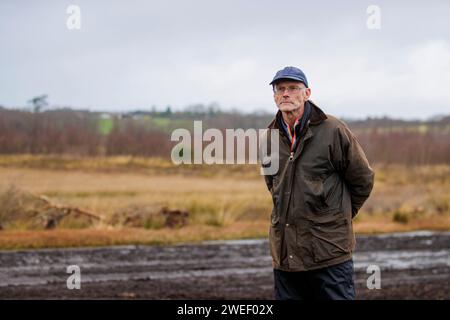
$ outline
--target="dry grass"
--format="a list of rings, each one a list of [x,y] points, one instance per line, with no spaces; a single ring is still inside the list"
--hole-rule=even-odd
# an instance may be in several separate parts
[[[76,247],[122,245],[163,245],[183,243],[190,243],[208,240],[242,239],[251,238],[263,238],[268,236],[268,221],[257,220],[252,222],[236,222],[227,226],[219,227],[200,225],[186,227],[178,229],[165,229],[151,230],[140,228],[114,228],[78,229],[33,230],[31,231],[17,230],[0,231],[0,248],[8,250],[21,249],[31,249],[55,247]],[[448,230],[448,226],[437,220],[419,223],[414,222],[408,225],[399,225],[391,221],[376,221],[369,223],[359,223],[355,225],[355,232],[362,234],[371,234],[387,232],[403,232],[417,230]]]
[[[241,219],[251,219],[262,217],[261,213],[267,210],[271,203],[265,186],[261,177],[239,181],[232,177],[208,178],[202,177],[175,175],[160,175],[156,176],[132,173],[88,173],[76,171],[56,171],[29,169],[0,168],[0,191],[5,190],[13,183],[15,187],[48,196],[54,202],[72,206],[76,206],[91,212],[95,212],[106,220],[112,215],[118,211],[126,212],[135,208],[149,206],[174,208],[189,211],[191,223],[196,224],[222,225]]]
[[[73,247],[118,245],[133,244],[148,244],[155,245],[170,244],[201,241],[205,240],[259,238],[267,236],[268,223],[263,221],[256,221],[254,222],[239,222],[229,226],[219,227],[199,225],[195,226],[189,226],[179,229],[169,229],[149,230],[141,228],[126,228],[118,229],[114,228],[110,229],[106,228],[100,229],[64,229],[29,231],[22,231],[9,230],[0,232],[0,248],[5,249],[41,248],[54,247]]]
[[[158,209],[164,206],[189,212],[189,226],[174,230],[149,225],[136,229],[112,229],[105,223],[86,230],[19,231],[13,230],[0,230],[0,247],[8,248],[34,246],[42,247],[49,246],[99,245],[137,243],[165,243],[241,237],[267,236],[267,223],[271,211],[272,201],[257,166],[175,166],[166,160],[128,157],[88,158],[29,156],[1,156],[0,161],[0,192],[5,192],[12,185],[20,189],[48,196],[53,202],[68,206],[74,206],[98,214],[106,221],[115,215],[144,211],[148,208]],[[376,181],[373,193],[355,220],[355,231],[362,233],[402,231],[425,229],[450,230],[450,166],[425,166],[415,167],[395,166],[375,167]]]
[[[220,176],[230,176],[253,177],[258,174],[258,169],[256,165],[228,165],[224,166],[196,165],[184,165],[178,166],[173,164],[170,159],[166,159],[151,157],[123,156],[89,157],[82,157],[67,155],[33,155],[22,154],[18,155],[0,155],[0,167],[7,168],[26,168],[42,170],[59,171],[78,171],[100,173],[127,173],[131,172],[149,175],[172,175],[177,174],[197,176],[201,177]]]

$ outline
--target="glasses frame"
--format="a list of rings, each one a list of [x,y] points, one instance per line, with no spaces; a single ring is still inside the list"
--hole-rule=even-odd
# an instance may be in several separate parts
[[[297,86],[296,85],[294,89],[294,86],[283,87],[283,90],[280,89],[279,91],[276,86],[276,85],[273,86],[273,90],[274,94],[278,95],[283,94],[287,90],[289,94],[296,93],[296,92],[300,92],[304,89],[308,89],[305,87]]]

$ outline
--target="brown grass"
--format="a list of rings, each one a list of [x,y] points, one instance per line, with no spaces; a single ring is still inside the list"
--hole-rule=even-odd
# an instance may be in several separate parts
[[[35,156],[0,156],[0,192],[4,192],[13,185],[17,188],[46,196],[56,203],[66,206],[74,206],[97,214],[106,221],[115,215],[165,207],[189,211],[189,225],[178,230],[145,228],[131,229],[112,229],[106,224],[100,224],[85,230],[20,231],[14,230],[0,230],[0,248],[28,247],[99,245],[138,243],[168,243],[214,239],[267,236],[267,223],[271,211],[272,201],[257,166],[175,166],[168,161],[159,159],[126,157],[86,158]],[[439,230],[450,230],[450,165],[434,166],[375,166],[376,180],[374,191],[355,220],[355,230],[360,233],[390,232],[426,229]]]
[[[8,250],[15,249],[32,249],[54,247],[75,247],[121,245],[164,245],[182,243],[191,243],[208,240],[244,239],[249,238],[264,238],[268,236],[268,221],[238,222],[222,227],[207,226],[203,225],[189,226],[179,229],[165,229],[151,230],[140,228],[111,228],[89,229],[67,229],[19,231],[15,230],[0,231],[0,248]],[[356,223],[354,227],[356,234],[372,234],[390,232],[402,232],[420,230],[449,230],[450,223],[437,219],[429,222],[416,222],[406,225],[400,225],[390,221],[380,221]]]
[[[170,244],[208,240],[230,239],[258,238],[267,236],[268,226],[268,222],[264,221],[257,221],[253,222],[240,222],[223,227],[206,226],[202,225],[190,226],[178,229],[169,229],[149,230],[141,228],[103,229],[66,229],[22,231],[9,230],[0,232],[0,248],[5,249],[39,248],[54,247],[67,247],[100,246],[134,244],[149,244],[153,245]]]

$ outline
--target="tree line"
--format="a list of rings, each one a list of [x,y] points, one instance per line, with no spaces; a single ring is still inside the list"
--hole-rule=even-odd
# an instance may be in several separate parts
[[[177,143],[170,140],[171,129],[178,127],[190,128],[193,119],[203,120],[204,128],[265,128],[274,115],[268,114],[242,114],[236,111],[225,112],[212,108],[203,109],[199,107],[177,112],[130,112],[125,114],[92,112],[84,110],[63,109],[47,110],[43,112],[34,112],[0,107],[0,154],[67,154],[84,156],[128,155],[170,158],[172,147]],[[450,164],[450,117],[441,117],[428,121],[414,121],[394,120],[386,118],[346,121],[356,135],[372,163],[399,164]]]

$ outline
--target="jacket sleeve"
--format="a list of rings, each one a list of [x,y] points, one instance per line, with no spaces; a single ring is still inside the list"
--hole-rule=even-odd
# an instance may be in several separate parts
[[[260,142],[258,147],[259,157],[261,164],[261,173],[264,177],[265,182],[268,189],[272,194],[273,188],[273,175],[269,174],[268,171],[272,164],[272,157],[266,158],[265,155],[271,153],[271,144],[268,142],[271,141],[271,134],[270,130],[266,130],[260,138]]]
[[[370,194],[373,188],[374,182],[374,172],[370,165],[362,148],[354,135],[347,126],[344,124],[338,127],[334,138],[334,142],[332,148],[332,161],[335,168],[344,180],[350,192],[352,208],[352,217],[355,217],[359,210]]]

